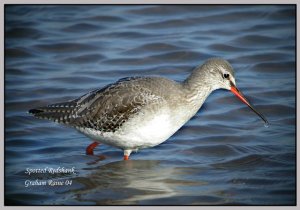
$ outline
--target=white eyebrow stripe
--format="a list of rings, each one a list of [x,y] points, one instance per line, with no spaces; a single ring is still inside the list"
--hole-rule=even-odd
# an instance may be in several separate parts
[[[221,66],[219,68],[223,73],[227,72],[225,73],[230,73],[226,71],[226,69]]]

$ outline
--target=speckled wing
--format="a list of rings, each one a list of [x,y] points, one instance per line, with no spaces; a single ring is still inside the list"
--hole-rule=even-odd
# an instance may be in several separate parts
[[[68,102],[49,105],[49,106],[28,111],[38,117],[53,120],[57,122],[71,125],[77,127],[90,128],[104,132],[114,132],[125,122],[136,114],[146,105],[154,103],[159,103],[163,101],[163,97],[156,93],[151,92],[150,87],[154,85],[153,78],[141,77],[131,77],[127,78],[124,78],[116,82],[101,89],[95,90],[75,100]]]
[[[74,119],[70,124],[80,127],[90,128],[104,132],[114,132],[131,117],[138,113],[144,106],[153,103],[158,103],[163,100],[161,96],[155,95],[147,86],[151,85],[151,79],[139,77],[121,79],[115,83],[97,91],[97,90],[89,94],[84,96],[77,102],[80,107],[75,114],[76,115]],[[148,85],[144,83],[150,83]]]

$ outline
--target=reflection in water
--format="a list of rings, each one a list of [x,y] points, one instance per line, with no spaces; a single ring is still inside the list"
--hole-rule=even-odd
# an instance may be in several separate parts
[[[174,168],[160,166],[160,161],[142,160],[132,160],[128,161],[120,161],[107,164],[93,169],[92,173],[85,177],[77,178],[74,180],[84,185],[84,188],[76,192],[76,195],[82,199],[86,199],[101,203],[102,204],[109,203],[113,199],[117,201],[122,199],[121,204],[134,204],[141,200],[153,199],[157,198],[168,197],[176,195],[176,189],[169,183],[165,180],[172,180],[175,182],[179,180],[174,180]],[[120,194],[120,187],[123,188]],[[87,197],[84,195],[89,192]],[[173,179],[169,178],[173,176]],[[91,191],[95,193],[91,194]]]

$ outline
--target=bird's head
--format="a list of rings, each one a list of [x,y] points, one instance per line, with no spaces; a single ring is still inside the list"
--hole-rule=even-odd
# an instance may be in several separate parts
[[[212,88],[212,90],[220,89],[224,89],[229,90],[234,94],[244,103],[249,107],[264,121],[267,126],[268,122],[265,117],[252,106],[242,93],[236,86],[234,70],[233,69],[229,62],[223,59],[219,58],[210,58],[212,59],[208,59],[205,63],[198,67],[197,67],[193,73],[197,75],[201,78],[202,82],[204,81],[206,85],[209,84]]]

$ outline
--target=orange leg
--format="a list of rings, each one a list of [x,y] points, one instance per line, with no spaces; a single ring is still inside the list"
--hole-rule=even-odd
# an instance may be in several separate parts
[[[132,151],[133,150],[127,150],[129,149],[125,150],[124,151],[124,160],[129,160],[129,157]]]
[[[101,143],[95,142],[93,142],[93,143],[89,145],[86,149],[86,154],[88,155],[92,155],[95,153],[93,151],[95,147],[99,145]]]

